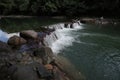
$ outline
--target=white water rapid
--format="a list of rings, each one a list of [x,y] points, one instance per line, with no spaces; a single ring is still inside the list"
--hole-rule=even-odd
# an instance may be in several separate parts
[[[74,23],[73,26],[73,28],[68,27],[70,26],[69,24],[67,29],[66,27],[65,29],[64,24],[60,23],[62,24],[57,24],[49,26],[49,28],[55,28],[56,29],[55,32],[51,33],[53,34],[47,35],[44,39],[44,41],[45,45],[51,47],[51,49],[52,49],[54,53],[60,53],[61,50],[66,49],[64,48],[72,45],[72,44],[75,40],[75,36],[72,36],[71,32],[74,31],[81,29],[83,29],[82,24],[81,23],[77,24],[79,23]]]

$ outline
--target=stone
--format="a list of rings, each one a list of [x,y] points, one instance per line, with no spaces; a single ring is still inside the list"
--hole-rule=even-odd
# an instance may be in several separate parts
[[[0,52],[11,52],[12,51],[9,45],[5,43],[0,41]]]
[[[70,26],[70,28],[74,28],[73,23],[71,23]]]
[[[21,46],[19,50],[21,52],[29,51],[33,51],[33,50],[41,47],[41,45],[33,41],[31,42],[30,42]]]
[[[53,70],[53,66],[50,64],[46,64],[45,67],[47,70]]]
[[[45,37],[46,37],[46,33],[42,32],[38,32],[38,37],[42,39]]]
[[[36,70],[39,76],[39,77],[49,79],[53,77],[51,73],[49,72],[48,71],[44,66],[39,64],[40,65],[36,67]]]
[[[16,66],[17,69],[12,76],[12,80],[39,80],[39,78],[36,72],[31,65],[25,65],[21,64]]]
[[[51,80],[52,76],[53,77],[51,73],[47,71],[47,69],[41,64],[36,62],[32,62],[34,63],[23,65],[25,64],[18,64],[15,66],[10,67],[11,71],[10,69],[11,72],[8,73],[12,73],[11,78],[12,76],[12,80],[49,80],[47,79]]]
[[[64,23],[64,27],[67,28],[68,28],[68,23]]]
[[[9,63],[11,60],[12,51],[10,47],[5,43],[0,41],[0,80],[5,80],[6,79],[7,80],[7,75],[8,77],[7,72],[9,66]]]
[[[9,45],[18,46],[26,43],[27,41],[25,39],[18,36],[13,36],[9,38],[8,43]]]
[[[38,36],[37,32],[36,32],[33,30],[24,30],[26,31],[21,31],[20,34],[20,36],[26,39],[36,39]]]
[[[52,60],[53,56],[53,52],[52,52],[51,48],[47,47],[41,47],[43,48],[39,48],[35,50],[33,54],[35,55],[33,56],[40,57],[42,60],[43,64],[47,64],[48,63]]]

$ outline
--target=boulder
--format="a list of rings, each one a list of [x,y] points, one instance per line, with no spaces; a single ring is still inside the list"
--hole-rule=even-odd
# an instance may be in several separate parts
[[[9,45],[18,46],[26,43],[27,41],[24,39],[20,37],[16,36],[11,36],[13,37],[9,38],[8,43]]]
[[[10,47],[11,46],[9,46],[5,43],[0,41],[0,52],[11,52],[12,51]]]
[[[37,32],[36,32],[33,30],[26,30],[21,32],[20,31],[20,36],[26,39],[36,39],[38,36]]]
[[[23,64],[18,64],[15,66],[13,66],[9,69],[11,69],[9,73],[12,73],[12,75],[10,75],[12,80],[51,80],[52,76],[53,75],[49,72],[47,70],[43,65],[35,62],[33,62],[33,63],[25,65]]]
[[[49,61],[50,63],[53,57],[53,53],[51,49],[52,48],[46,47],[41,47],[43,48],[39,48],[35,50],[33,54],[35,55],[33,56],[40,57],[42,59],[42,63],[45,64],[49,63]]]
[[[21,52],[29,51],[33,51],[34,49],[41,48],[42,45],[37,43],[33,41],[29,41],[29,43],[22,45],[19,50]]]
[[[22,65],[16,65],[16,69],[17,68],[14,72],[14,74],[12,71],[13,74],[11,76],[12,80],[40,80],[36,72],[33,67],[29,65],[25,65],[21,64]],[[10,73],[11,73],[11,72],[10,72]]]

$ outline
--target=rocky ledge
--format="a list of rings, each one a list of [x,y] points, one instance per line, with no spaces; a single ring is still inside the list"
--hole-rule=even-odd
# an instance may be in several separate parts
[[[37,32],[33,30],[28,30],[22,31],[20,32],[20,36],[14,36],[10,37],[6,44],[5,42],[0,41],[0,80],[80,80],[84,78],[80,78],[80,76],[75,74],[71,75],[69,73],[70,66],[67,66],[65,67],[63,62],[65,61],[60,61],[53,53],[50,47],[46,46],[44,42],[44,37],[46,37],[46,34],[49,35],[56,30],[54,29],[47,29],[47,31],[45,32]],[[66,24],[65,25],[66,27]]]

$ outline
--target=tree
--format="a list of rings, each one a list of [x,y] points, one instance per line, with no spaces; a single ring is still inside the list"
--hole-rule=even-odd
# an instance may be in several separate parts
[[[10,11],[11,13],[11,11],[15,4],[14,5],[14,0],[0,0],[0,10],[1,14],[8,14]]]
[[[40,16],[45,15],[43,16],[58,15],[73,16],[86,15],[100,15],[98,14],[102,15],[107,14],[105,15],[110,15],[109,13],[115,14],[119,15],[120,11],[120,4],[119,0],[0,0],[0,14],[4,15],[9,14],[21,14],[25,15],[23,14],[30,15],[42,15]]]

